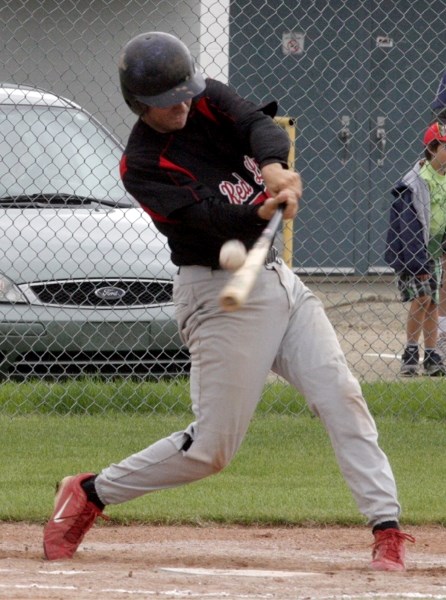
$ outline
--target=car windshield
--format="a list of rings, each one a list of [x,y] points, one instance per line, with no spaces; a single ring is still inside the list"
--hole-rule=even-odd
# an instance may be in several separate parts
[[[46,202],[74,203],[77,198],[80,204],[99,202],[110,205],[135,206],[135,202],[125,191],[119,176],[119,163],[123,149],[87,114],[74,108],[67,108],[20,105],[16,106],[4,105],[0,107],[0,157],[0,203],[32,204],[34,200],[40,205]]]

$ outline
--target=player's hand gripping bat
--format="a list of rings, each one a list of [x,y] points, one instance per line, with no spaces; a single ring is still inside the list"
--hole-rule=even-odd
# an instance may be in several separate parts
[[[219,298],[221,308],[225,311],[236,311],[242,307],[250,293],[254,285],[260,270],[265,261],[273,239],[279,228],[282,222],[283,212],[283,207],[279,207],[274,214],[253,246],[247,254],[245,261],[233,274],[221,292]]]

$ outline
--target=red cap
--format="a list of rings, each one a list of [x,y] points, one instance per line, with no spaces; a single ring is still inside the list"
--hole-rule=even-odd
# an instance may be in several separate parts
[[[446,124],[437,122],[430,126],[427,130],[424,135],[423,141],[425,145],[429,145],[432,141],[436,140],[440,142],[446,142]]]

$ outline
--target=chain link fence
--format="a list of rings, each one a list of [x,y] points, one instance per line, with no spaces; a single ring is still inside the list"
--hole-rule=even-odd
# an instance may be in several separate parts
[[[182,1],[102,0],[78,2],[71,0],[4,0],[0,5],[3,26],[0,101],[0,193],[0,376],[3,382],[22,381],[29,393],[43,380],[58,382],[86,375],[135,381],[137,386],[162,379],[173,388],[188,374],[188,354],[178,338],[171,299],[173,268],[163,238],[122,187],[118,171],[119,157],[134,120],[120,93],[116,66],[120,50],[130,38],[145,31],[158,30],[176,34],[189,46],[205,75],[230,83],[241,94],[258,103],[274,98],[279,101],[279,120],[293,139],[291,162],[301,173],[306,187],[301,210],[292,228],[288,223],[280,240],[284,258],[323,300],[353,370],[362,383],[397,380],[408,312],[399,300],[393,274],[383,260],[392,186],[423,154],[422,134],[433,117],[430,108],[446,65],[443,26],[446,10],[444,0],[309,1]]]

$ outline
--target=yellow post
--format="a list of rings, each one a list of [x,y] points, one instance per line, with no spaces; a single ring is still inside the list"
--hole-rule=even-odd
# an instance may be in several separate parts
[[[294,170],[295,156],[295,151],[296,129],[294,120],[288,117],[276,117],[275,120],[281,127],[283,127],[288,134],[291,143],[288,158],[288,165],[290,170]],[[293,220],[285,220],[283,226],[283,259],[288,267],[292,268],[293,248]]]

